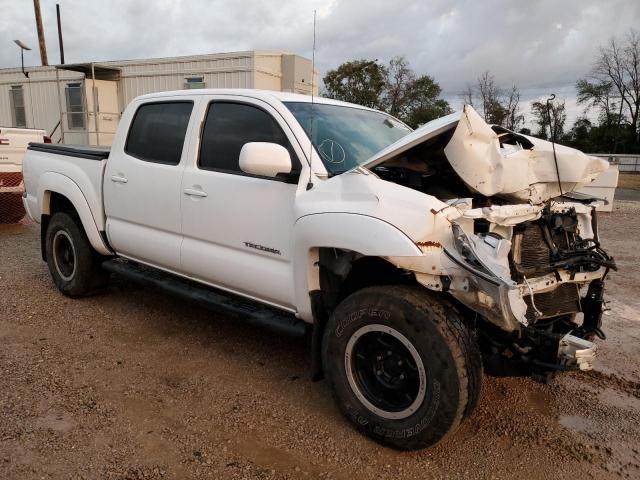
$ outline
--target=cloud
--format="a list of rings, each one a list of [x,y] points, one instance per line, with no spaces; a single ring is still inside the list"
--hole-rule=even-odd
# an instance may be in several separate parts
[[[388,60],[395,55],[405,55],[418,73],[428,73],[436,78],[449,98],[453,98],[485,70],[490,70],[505,88],[515,83],[524,91],[545,93],[566,88],[587,73],[599,45],[637,25],[640,14],[640,3],[636,0],[568,0],[513,1],[503,0],[431,1],[345,0],[250,1],[188,0],[58,0],[61,6],[66,60],[70,62],[129,59],[257,49],[262,50],[284,50],[311,57],[313,10],[318,10],[316,66],[323,72],[353,58]],[[19,50],[10,42],[17,37],[35,49],[24,60],[32,66],[39,63],[32,1],[0,0],[0,44],[0,67],[19,66]],[[41,5],[50,63],[59,62],[54,1],[42,1]]]

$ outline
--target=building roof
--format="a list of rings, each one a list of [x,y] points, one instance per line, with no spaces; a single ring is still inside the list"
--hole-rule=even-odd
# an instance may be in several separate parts
[[[180,62],[199,61],[224,58],[245,57],[249,57],[255,55],[262,56],[295,55],[285,51],[271,51],[253,50],[249,51],[226,52],[166,57],[162,57],[131,59],[84,62],[73,64],[52,65],[44,66],[37,65],[31,66],[25,66],[25,70],[32,71],[36,70],[40,71],[58,68],[73,70],[73,68],[65,68],[74,66],[87,65],[99,65],[106,68],[130,65],[156,64],[163,63]],[[0,68],[0,73],[21,72],[21,67],[10,67],[6,68]]]
[[[77,63],[75,64],[70,64],[56,65],[55,68],[59,70],[65,70],[83,73],[88,78],[94,78],[98,80],[119,80],[121,69],[117,67],[104,65],[105,64],[91,63]]]

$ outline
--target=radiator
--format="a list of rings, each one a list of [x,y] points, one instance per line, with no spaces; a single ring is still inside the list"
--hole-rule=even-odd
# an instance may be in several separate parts
[[[553,317],[566,314],[579,312],[581,310],[579,293],[577,284],[573,283],[565,283],[560,285],[551,291],[542,293],[534,294],[534,300],[536,308],[542,313],[542,316],[537,317],[531,301],[531,296],[527,295],[523,297],[527,305],[526,318],[533,324],[536,320]]]

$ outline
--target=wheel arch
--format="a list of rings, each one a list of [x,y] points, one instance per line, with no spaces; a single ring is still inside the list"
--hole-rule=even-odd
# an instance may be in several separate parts
[[[380,219],[366,215],[340,212],[331,212],[303,216],[296,221],[294,228],[294,249],[293,253],[295,297],[299,315],[304,321],[314,322],[314,314],[310,299],[311,292],[321,290],[320,277],[320,252],[324,249],[333,249],[339,251],[352,252],[359,257],[375,257],[382,259],[389,257],[407,257],[418,256],[423,253],[406,234],[393,225]]]
[[[93,248],[100,254],[109,255],[113,253],[104,240],[96,223],[88,202],[78,185],[69,178],[61,174],[53,172],[46,172],[41,177],[38,188],[37,196],[41,219],[41,237],[43,257],[46,261],[46,254],[44,248],[44,236],[51,216],[60,211],[72,211],[77,214],[84,230]]]

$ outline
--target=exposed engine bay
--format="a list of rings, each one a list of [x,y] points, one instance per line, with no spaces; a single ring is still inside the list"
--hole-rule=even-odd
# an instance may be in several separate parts
[[[429,260],[415,271],[417,280],[427,288],[447,292],[476,315],[479,334],[489,369],[504,370],[523,369],[542,378],[554,371],[576,368],[591,369],[595,352],[594,337],[605,338],[601,327],[604,281],[609,271],[617,269],[615,262],[601,247],[598,235],[596,210],[597,200],[572,192],[578,187],[590,182],[608,167],[608,163],[574,150],[486,124],[472,108],[467,106],[459,120],[449,125],[441,121],[434,135],[423,135],[419,141],[408,139],[405,150],[401,148],[367,165],[380,178],[431,195],[446,203],[448,207],[430,213],[446,221],[449,238],[427,239],[417,243]]]
[[[543,206],[539,218],[514,225],[511,231],[511,248],[507,256],[510,278],[517,286],[520,296],[524,302],[524,309],[520,310],[519,325],[510,335],[502,336],[492,330],[490,335],[482,335],[483,348],[493,353],[487,360],[494,363],[493,369],[512,371],[516,364],[523,363],[537,375],[574,366],[584,370],[591,369],[596,346],[590,342],[596,337],[605,338],[602,328],[602,314],[604,306],[604,281],[610,269],[616,270],[615,261],[601,248],[597,233],[596,211],[593,207],[550,202]],[[505,237],[491,230],[491,224],[484,219],[474,221],[475,236],[490,244],[499,244]],[[462,244],[461,249],[463,257],[469,254]],[[519,303],[512,298],[510,305]]]

